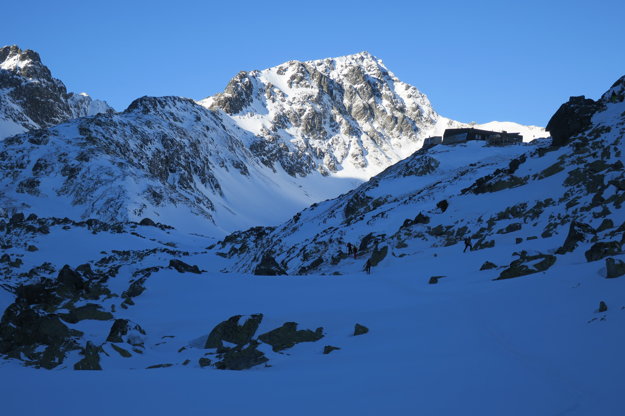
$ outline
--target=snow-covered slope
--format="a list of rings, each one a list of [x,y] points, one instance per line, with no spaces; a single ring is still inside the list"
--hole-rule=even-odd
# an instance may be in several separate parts
[[[0,140],[6,137],[33,129],[39,129],[59,124],[70,119],[104,113],[112,113],[113,109],[107,105],[104,101],[91,99],[86,93],[77,94],[68,93],[65,86],[60,80],[53,78],[49,69],[43,65],[38,54],[31,50],[22,50],[16,46],[5,46],[0,49]]]
[[[188,230],[200,231],[215,235],[254,225],[277,223],[299,209],[325,197],[340,194],[356,185],[348,180],[326,180],[316,171],[304,178],[293,178],[277,167],[267,167],[245,145],[258,139],[230,123],[219,114],[198,105],[191,100],[177,97],[143,98],[134,101],[125,112],[78,119],[49,129],[7,138],[0,146],[3,156],[0,162],[0,205],[6,212],[27,211],[41,214],[79,219],[96,218],[107,222],[137,220],[147,217]]]
[[[221,241],[151,223],[85,221],[18,214],[0,219],[0,308],[5,310],[0,321],[0,367],[7,380],[1,409],[9,413],[114,413],[123,401],[125,413],[192,414],[209,410],[222,413],[357,414],[619,415],[625,405],[622,388],[625,311],[625,239],[625,172],[622,157],[625,146],[625,76],[591,107],[596,109],[583,130],[573,129],[560,147],[547,140],[509,147],[485,147],[477,141],[453,146],[438,146],[417,153],[345,195],[312,206],[278,227],[260,227],[230,235]],[[143,99],[115,119],[100,116],[93,119],[133,130],[132,117],[149,124],[175,113],[169,129],[208,116],[216,124],[221,117],[185,100],[172,99]],[[252,276],[249,271],[278,272],[283,269],[289,276]],[[347,241],[359,246],[356,256],[344,254]],[[367,258],[374,264],[370,276],[361,270]],[[463,238],[470,237],[474,249],[464,252]],[[131,163],[109,154],[115,165]],[[67,400],[67,385],[73,385],[74,398]],[[70,369],[105,371],[76,373]],[[103,392],[117,400],[101,400]],[[567,126],[566,117],[553,125]],[[89,124],[94,139],[98,130]],[[219,370],[250,369],[245,372]]]
[[[317,204],[299,213],[286,223],[271,229],[255,229],[230,236],[220,246],[224,254],[234,260],[231,270],[252,272],[261,265],[273,264],[271,258],[275,259],[277,268],[292,274],[353,272],[362,267],[363,260],[355,260],[346,254],[346,243],[356,244],[364,259],[377,251],[376,246],[385,247],[385,256],[399,257],[417,255],[427,248],[456,245],[469,237],[481,249],[493,244],[509,246],[507,256],[492,260],[501,266],[511,263],[514,251],[556,248],[573,220],[603,231],[595,237],[605,239],[621,237],[614,228],[625,220],[622,209],[624,170],[622,161],[625,105],[622,99],[625,82],[622,78],[596,105],[601,109],[594,115],[591,126],[571,143],[563,147],[550,147],[551,140],[506,147],[489,147],[479,142],[450,146],[439,146],[419,152],[389,168],[363,185],[336,199]],[[439,205],[444,200],[448,208]]]
[[[275,68],[236,75],[223,93],[198,103],[178,97],[140,98],[122,113],[113,114],[104,103],[92,100],[86,95],[67,95],[61,82],[53,78],[34,52],[8,47],[2,49],[2,75],[13,89],[6,89],[0,110],[15,115],[4,119],[25,121],[15,129],[36,128],[71,120],[59,125],[6,140],[0,146],[0,207],[7,212],[28,211],[47,216],[68,216],[74,219],[95,218],[109,222],[152,218],[156,221],[218,235],[256,225],[278,224],[310,204],[339,195],[414,152],[428,135],[441,134],[445,127],[463,125],[435,114],[426,97],[415,88],[401,82],[377,59],[367,53],[317,61],[301,62],[292,61]]]
[[[241,127],[265,139],[260,146],[252,149],[279,161],[288,172],[304,175],[315,169],[342,177],[355,177],[365,180],[418,150],[426,137],[442,134],[446,128],[464,127],[469,125],[442,117],[435,112],[426,96],[415,87],[402,82],[384,66],[383,62],[367,52],[352,55],[306,62],[293,61],[261,71],[241,72],[231,80],[224,92],[200,101],[205,107],[224,111]],[[526,141],[547,136],[543,128],[522,126],[515,123],[502,123],[494,122],[484,127],[495,129],[522,132]],[[296,154],[300,160],[295,162],[287,154]]]

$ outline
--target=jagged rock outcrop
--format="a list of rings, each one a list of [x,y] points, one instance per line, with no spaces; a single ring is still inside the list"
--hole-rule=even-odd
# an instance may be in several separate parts
[[[569,101],[561,106],[552,117],[546,126],[546,130],[551,134],[553,146],[561,146],[567,143],[573,137],[588,129],[591,125],[591,117],[603,106],[595,101],[582,96],[570,97]]]
[[[113,109],[104,102],[99,100],[94,100],[85,94],[68,93],[65,86],[60,80],[53,78],[50,71],[42,62],[38,53],[31,50],[22,50],[14,45],[0,48],[0,139],[29,130],[50,127],[74,118],[89,116],[101,113],[112,113]]]
[[[224,346],[223,341],[241,346],[250,342],[254,336],[263,318],[263,314],[255,314],[245,318],[244,324],[238,324],[242,316],[238,315],[233,316],[217,325],[210,333],[205,343],[204,348],[221,348]]]
[[[279,351],[293,347],[295,344],[305,342],[315,342],[323,337],[323,328],[319,327],[314,331],[306,329],[307,330],[297,330],[297,322],[286,322],[280,327],[259,336],[259,340],[272,346],[273,351]]]

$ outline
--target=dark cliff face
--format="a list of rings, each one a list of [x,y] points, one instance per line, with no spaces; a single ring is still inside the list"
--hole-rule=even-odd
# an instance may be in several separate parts
[[[21,107],[25,116],[31,120],[39,127],[46,127],[63,122],[69,118],[71,113],[68,101],[69,96],[65,87],[60,81],[53,78],[49,70],[42,64],[39,56],[36,52],[28,50],[24,51],[15,46],[0,48],[0,64],[10,61],[19,63],[13,68],[0,71],[0,88],[9,90],[8,95],[12,101]]]
[[[51,72],[41,61],[39,54],[31,50],[23,50],[14,45],[0,48],[0,90],[4,90],[4,94],[0,94],[0,118],[22,126],[25,130],[49,127],[59,124],[77,116],[81,116],[90,114],[91,97],[81,96],[79,100],[74,99],[75,95],[68,92],[65,86],[60,80],[53,78]],[[108,113],[114,111],[103,102],[101,109]]]
[[[582,96],[570,97],[569,101],[561,106],[552,117],[546,127],[552,137],[552,144],[555,146],[561,146],[567,143],[574,136],[588,129],[591,125],[591,118],[598,110],[602,108],[602,104],[591,99],[588,99]]]

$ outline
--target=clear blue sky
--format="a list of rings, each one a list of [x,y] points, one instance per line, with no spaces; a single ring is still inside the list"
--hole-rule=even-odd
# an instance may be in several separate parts
[[[63,81],[70,91],[84,91],[96,98],[104,99],[121,111],[135,98],[145,95],[176,95],[199,99],[223,90],[230,78],[241,70],[264,69],[292,59],[305,60],[344,55],[365,50],[384,60],[386,66],[402,80],[415,86],[428,95],[436,111],[445,116],[465,122],[510,121],[544,126],[557,107],[571,95],[583,95],[596,98],[625,72],[625,0],[565,1],[379,1],[196,1],[37,1],[5,2],[2,7],[0,42],[38,51],[55,76]]]

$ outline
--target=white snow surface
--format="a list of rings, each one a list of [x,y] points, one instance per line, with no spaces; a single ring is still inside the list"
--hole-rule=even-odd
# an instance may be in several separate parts
[[[548,148],[548,141],[505,147],[488,147],[478,142],[436,147],[397,164],[346,195],[314,206],[255,240],[248,238],[245,252],[234,235],[210,249],[214,239],[184,231],[126,224],[122,232],[98,231],[83,224],[51,225],[48,235],[17,231],[5,235],[14,245],[3,252],[22,261],[0,288],[0,305],[8,305],[13,297],[3,288],[31,279],[26,272],[48,260],[55,269],[89,263],[97,272],[120,266],[106,284],[114,295],[96,301],[105,310],[141,325],[146,334],[133,333],[140,347],[117,343],[131,353],[126,359],[105,339],[113,321],[84,320],[69,326],[83,332],[79,343],[91,342],[102,347],[100,361],[103,371],[70,371],[83,355],[74,350],[52,371],[25,368],[22,360],[0,359],[0,372],[12,382],[3,386],[3,410],[9,414],[84,414],[109,414],[121,411],[126,414],[194,414],[209,411],[232,414],[347,414],[620,415],[625,405],[621,380],[624,373],[625,277],[606,279],[605,259],[588,261],[585,254],[595,242],[621,241],[625,219],[622,165],[623,101],[593,116],[593,132],[562,148]],[[288,322],[297,322],[300,329],[323,327],[324,338],[275,352],[264,342],[257,348],[269,359],[268,366],[260,365],[241,372],[200,367],[199,358],[220,359],[202,347],[211,329],[233,315],[264,314],[257,336]],[[255,264],[238,261],[266,249],[268,240],[277,260],[292,274],[287,276],[256,276],[232,269]],[[344,255],[334,264],[330,260],[349,241],[358,243],[372,232],[389,253],[368,275],[361,268],[374,249],[367,244],[356,259]],[[495,280],[523,253],[553,256],[556,262],[544,270],[515,278]],[[596,230],[594,241],[582,241],[570,252],[558,253],[566,238],[571,220],[583,222]],[[155,268],[143,283],[145,291],[125,310],[119,295],[148,267]],[[481,177],[493,184],[512,175],[528,179],[516,186],[487,192],[470,191]],[[343,213],[347,203],[357,194],[384,201],[347,219]],[[475,244],[493,239],[494,246],[463,252],[461,228],[467,226]],[[175,258],[200,267],[201,274],[180,273],[166,265]],[[301,265],[308,265],[318,247],[325,262],[305,275],[293,275]],[[419,212],[431,217],[429,224],[402,225]],[[604,185],[599,193],[585,188],[597,183],[587,179],[600,172]],[[352,336],[356,322],[369,327],[368,334]],[[326,355],[321,352],[327,344],[341,348]],[[443,198],[450,204],[444,212],[435,206]],[[512,159],[520,162],[511,174],[506,172]],[[495,263],[494,269],[481,270],[486,260]],[[432,232],[439,226],[452,228],[442,234]],[[609,256],[624,262],[622,250]],[[600,300],[608,305],[607,311],[598,312]],[[515,222],[521,227],[500,233]],[[436,284],[427,283],[432,276],[440,276]],[[164,363],[171,367],[146,369]]]

